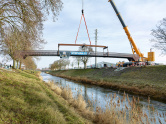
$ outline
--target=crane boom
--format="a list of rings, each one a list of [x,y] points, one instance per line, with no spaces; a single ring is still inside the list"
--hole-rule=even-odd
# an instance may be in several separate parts
[[[133,54],[135,53],[139,55],[139,57],[143,58],[144,56],[139,50],[136,45],[132,37],[131,36],[130,32],[129,32],[128,28],[122,18],[117,8],[116,7],[116,6],[113,0],[109,0],[109,2],[110,2],[112,6],[120,21],[123,27],[123,29],[124,29],[127,36],[132,46],[132,50]]]

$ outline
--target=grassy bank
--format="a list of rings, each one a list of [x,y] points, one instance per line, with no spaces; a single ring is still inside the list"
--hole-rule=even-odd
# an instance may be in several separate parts
[[[69,106],[68,102],[58,95],[53,92],[47,85],[40,80],[38,76],[38,72],[26,71],[16,70],[12,71],[8,71],[0,69],[0,123],[3,124],[19,124],[17,123],[26,124],[30,123],[35,124],[53,124],[78,123],[91,123],[91,122],[85,119],[78,114],[74,109]]]
[[[139,94],[147,96],[149,96],[152,98],[156,98],[161,100],[166,101],[166,66],[150,66],[146,67],[135,67],[127,68],[121,71],[113,71],[116,70],[112,68],[102,69],[96,69],[76,70],[62,70],[49,72],[53,75],[54,75],[70,79],[72,80],[84,82],[109,88],[114,88],[120,90],[124,90],[135,94]]]

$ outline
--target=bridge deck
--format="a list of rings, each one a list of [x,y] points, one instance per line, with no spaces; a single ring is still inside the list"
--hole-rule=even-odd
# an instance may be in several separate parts
[[[71,54],[70,56],[81,56],[96,57],[102,57],[106,58],[104,57],[111,58],[126,58],[131,61],[138,61],[139,57],[137,54],[131,54],[123,53],[107,52],[87,52],[87,55],[75,55]],[[25,59],[28,56],[60,56],[58,52],[58,51],[58,50],[32,50],[28,51],[20,51],[22,57],[23,56]],[[81,51],[65,51],[66,52],[83,52]],[[63,51],[59,51],[60,52],[64,52]]]

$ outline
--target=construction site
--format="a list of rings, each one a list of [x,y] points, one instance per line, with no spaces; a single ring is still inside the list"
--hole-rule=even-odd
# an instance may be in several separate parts
[[[65,16],[64,12],[60,17],[67,17],[56,22],[57,30],[48,20],[45,24],[49,31],[45,30],[44,34],[47,34],[48,39],[54,42],[47,42],[52,47],[47,47],[43,50],[36,46],[40,46],[37,41],[29,44],[28,40],[40,40],[33,38],[29,38],[27,34],[22,38],[22,34],[16,33],[22,39],[11,37],[9,41],[13,39],[17,41],[15,44],[19,44],[17,49],[10,47],[8,55],[12,58],[13,64],[0,63],[0,123],[5,124],[22,124],[26,123],[33,124],[66,124],[64,123],[77,124],[79,123],[84,124],[166,124],[166,68],[165,61],[162,57],[161,61],[155,59],[160,57],[155,45],[141,37],[142,34],[147,35],[146,31],[139,32],[137,29],[140,24],[146,27],[147,23],[141,23],[134,24],[139,17],[138,11],[134,12],[136,6],[131,6],[141,1],[133,2],[129,8],[125,7],[125,11],[121,14],[114,1],[122,5],[127,6],[126,1],[108,0],[108,5],[100,8],[99,0],[94,5],[93,1],[89,1],[90,4],[86,5],[87,0],[81,0],[75,3],[66,0],[66,4],[64,9],[67,13]],[[38,1],[34,1],[35,5],[41,6],[37,9],[42,9],[41,5],[49,6],[54,4],[55,8],[51,8],[52,14],[57,16],[57,12],[56,8],[61,0],[47,0],[44,5]],[[92,31],[88,30],[94,26],[98,27],[99,20],[106,25],[98,29],[96,27],[94,40],[92,40]],[[110,7],[111,12],[110,16],[112,20],[106,19],[108,15],[104,14],[98,13],[100,9],[105,9]],[[122,17],[125,12],[129,12],[136,17],[130,20]],[[89,23],[87,20],[92,20],[85,11],[93,11],[95,19]],[[21,5],[21,9],[24,15],[23,2],[15,0],[16,6]],[[134,29],[137,33],[130,33],[129,29],[132,24],[136,25]],[[82,16],[79,22],[74,20],[78,15]],[[78,14],[73,8],[81,9],[80,13]],[[149,1],[144,1],[142,7],[146,7],[146,2],[149,3]],[[27,41],[23,45],[19,42],[23,40]],[[27,5],[34,5],[29,0]],[[37,28],[41,28],[42,23],[40,22]],[[8,50],[6,46],[3,51],[4,53]],[[75,26],[76,24],[79,30],[75,31]],[[85,29],[82,36],[81,28]],[[48,16],[50,10],[46,8]],[[40,64],[38,56],[42,58]],[[145,14],[144,18],[150,18]],[[137,40],[131,36],[134,34]],[[122,30],[121,34],[116,31]],[[62,4],[63,3],[59,4],[61,10]],[[144,13],[144,11],[139,9],[140,12]],[[28,6],[31,8],[35,7],[37,6]],[[36,10],[34,13],[41,12]],[[96,7],[96,11],[92,9]],[[126,25],[130,22],[130,26]],[[62,32],[60,36],[58,32]],[[76,36],[72,34],[76,32]],[[36,57],[36,65],[34,59]],[[155,1],[153,6],[156,6]],[[101,31],[105,30],[104,34]],[[29,32],[28,27],[26,31]]]
[[[108,46],[104,45],[96,45],[98,44],[92,45],[90,37],[88,30],[87,24],[85,19],[83,5],[83,1],[82,4],[82,13],[80,22],[78,30],[75,41],[75,44],[67,44],[59,43],[58,46],[58,50],[37,50],[31,51],[33,50],[19,51],[15,53],[20,56],[21,56],[25,59],[28,56],[60,56],[60,58],[69,58],[70,56],[81,57],[91,57],[114,58],[124,58],[128,60],[130,62],[125,63],[120,61],[116,63],[117,67],[126,67],[148,65],[155,65],[154,60],[155,62],[155,54],[149,46],[150,51],[147,53],[147,57],[139,50],[127,27],[125,23],[113,0],[111,0],[109,1],[115,13],[121,24],[123,29],[124,29],[124,35],[125,33],[131,46],[131,49],[132,53],[123,53],[109,52],[109,50]],[[89,41],[89,44],[77,44],[77,39],[79,34],[80,26],[82,22],[83,21],[84,21],[88,37]],[[83,48],[86,47],[95,48],[95,51],[85,51],[87,50],[81,51],[76,51],[62,50],[61,51],[60,46],[63,47],[63,46],[72,47],[70,46],[78,47],[78,46]],[[104,52],[100,52],[96,51],[96,48],[102,48]],[[97,41],[97,36],[96,39]]]

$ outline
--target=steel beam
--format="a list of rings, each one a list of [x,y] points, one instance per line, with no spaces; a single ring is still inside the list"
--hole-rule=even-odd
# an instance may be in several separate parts
[[[112,58],[125,58],[131,61],[138,61],[139,57],[137,54],[132,54],[122,53],[106,52],[87,52],[87,55],[69,55],[72,56],[84,56],[93,57],[97,57]],[[19,51],[19,54],[24,58],[26,58],[28,56],[59,56],[58,51],[56,50],[33,50],[31,51]],[[70,52],[83,52],[81,51],[67,51]],[[61,52],[60,50],[59,52]]]
[[[97,45],[93,45],[81,44],[58,44],[58,46],[84,46],[97,47],[108,48],[108,46]]]

